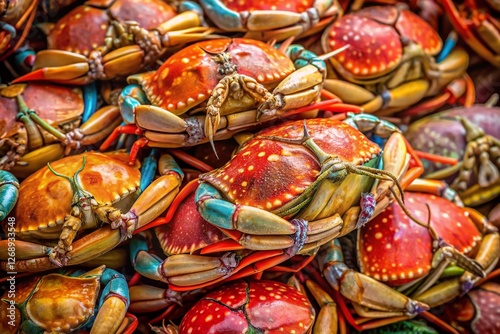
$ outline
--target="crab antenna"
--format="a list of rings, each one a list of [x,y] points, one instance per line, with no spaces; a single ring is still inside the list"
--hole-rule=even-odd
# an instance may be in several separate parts
[[[47,163],[47,166],[50,171],[55,175],[66,179],[70,182],[72,188],[75,193],[78,189],[77,185],[78,183],[76,179],[76,178],[80,172],[84,169],[86,162],[86,158],[87,157],[83,156],[83,163],[81,167],[77,170],[72,178],[70,177],[57,172],[50,166],[50,163]]]
[[[428,224],[426,224],[421,221],[417,218],[411,213],[409,211],[406,207],[402,199],[395,193],[394,189],[390,188],[389,188],[391,192],[403,211],[409,218],[419,225],[428,229],[429,229],[432,238],[436,240],[437,236],[437,234],[434,229],[430,225],[430,218],[431,220],[430,212],[430,208],[429,211],[428,220]]]
[[[73,180],[76,185],[78,183],[76,177],[77,179],[78,174],[83,170],[86,164],[86,156],[83,156],[83,161],[82,165],[75,173],[73,177]]]
[[[55,175],[66,179],[71,183],[73,183],[73,181],[71,177],[64,175],[55,171],[50,165],[50,163],[47,163],[47,166],[50,171]]]
[[[318,59],[325,60],[334,56],[344,51],[350,47],[350,46],[351,45],[347,44],[342,47],[317,57],[320,58]]]
[[[370,176],[377,179],[381,179],[394,182],[394,183],[398,189],[401,195],[399,196],[403,197],[404,192],[400,183],[396,176],[392,173],[388,171],[380,170],[375,168],[364,166],[356,166],[355,169],[370,174],[367,176]],[[400,199],[404,204],[404,198],[400,198]],[[394,193],[392,187],[390,187],[390,188],[394,195]],[[379,177],[382,176],[386,176],[387,178],[383,177]]]

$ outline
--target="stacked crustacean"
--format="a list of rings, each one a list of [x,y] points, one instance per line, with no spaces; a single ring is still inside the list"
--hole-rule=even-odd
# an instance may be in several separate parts
[[[260,1],[58,0],[48,1],[0,1],[0,333],[371,333],[498,333],[500,233],[500,111],[497,91],[500,74],[500,28],[498,3],[486,0],[364,1]]]

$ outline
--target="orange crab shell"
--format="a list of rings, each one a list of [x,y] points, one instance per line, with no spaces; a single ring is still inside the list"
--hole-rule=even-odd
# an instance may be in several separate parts
[[[73,192],[70,182],[65,178],[53,174],[48,167],[44,167],[31,175],[20,184],[19,191],[20,195],[17,203],[11,214],[16,218],[16,233],[20,235],[24,234],[47,238],[58,238],[65,217],[70,214],[72,208]],[[83,166],[83,156],[87,157],[85,167],[78,175],[78,180],[82,188],[93,195],[95,200],[101,205],[111,205],[132,194],[136,194],[140,185],[140,171],[103,153],[89,152],[79,155],[69,156],[50,164],[53,170],[61,174],[71,177]]]
[[[321,167],[315,155],[299,141],[304,137],[304,126],[315,143],[328,154],[333,154],[343,161],[355,164],[362,164],[368,161],[381,152],[380,147],[366,138],[363,134],[349,125],[335,120],[327,119],[307,119],[304,124],[303,120],[290,122],[263,130],[245,144],[226,165],[216,170],[200,176],[200,178],[216,187],[233,203],[247,205],[271,211],[279,208],[303,193],[316,179],[320,171]],[[278,137],[297,142],[289,143],[275,140],[268,137]]]
[[[69,277],[57,274],[50,274],[41,278],[26,305],[26,312],[29,319],[39,326],[50,332],[69,331],[73,328],[77,328],[83,324],[93,315],[100,285],[100,279],[96,277],[81,278],[79,277]]]
[[[358,249],[360,269],[363,273],[394,286],[405,284],[426,275],[430,269],[432,256],[432,242],[428,229],[417,224],[408,217],[397,203],[392,203],[387,209],[369,222],[358,231]],[[430,205],[431,223],[441,238],[466,255],[472,254],[481,239],[481,235],[473,221],[469,217],[468,212],[445,199],[434,195],[414,192],[406,192],[405,197],[405,204],[407,208],[415,217],[423,222],[427,221],[428,210],[426,204]]]
[[[284,54],[278,50],[260,41],[236,38],[232,39],[227,38],[200,42],[187,47],[170,57],[156,72],[145,74],[141,81],[143,88],[152,104],[163,108],[175,114],[181,114],[208,99],[213,89],[224,76],[218,73],[218,66],[212,58],[205,50],[215,53],[226,51],[231,55],[231,62],[237,66],[237,72],[251,77],[267,87],[271,87],[281,81],[295,70],[292,61]]]
[[[306,11],[307,9],[312,8],[315,1],[313,0],[303,0],[299,1],[281,0],[271,1],[257,0],[243,1],[225,0],[220,1],[228,8],[234,11],[239,12],[247,11],[250,12],[258,10],[275,10],[288,11],[297,13],[301,13]]]
[[[426,22],[418,16],[406,10],[399,10],[395,7],[389,6],[372,6],[351,14],[345,15],[330,26],[325,32],[322,38],[323,49],[326,53],[350,44],[348,49],[330,59],[335,68],[341,72],[345,72],[357,78],[366,79],[386,74],[398,67],[403,56],[403,46],[401,40],[403,38],[420,45],[426,54],[433,55],[437,54],[442,48],[442,40],[434,29]]]
[[[160,0],[119,0],[112,3],[108,0],[93,0],[86,2],[86,5],[79,6],[71,11],[58,21],[47,37],[49,49],[65,50],[66,51],[87,55],[94,49],[104,45],[104,40],[111,20],[116,20],[120,22],[129,21],[137,21],[141,27],[147,30],[155,28],[164,22],[172,18],[177,14],[173,7]]]

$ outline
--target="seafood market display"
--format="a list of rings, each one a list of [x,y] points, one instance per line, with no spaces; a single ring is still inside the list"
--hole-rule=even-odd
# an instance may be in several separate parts
[[[164,0],[0,0],[0,296],[0,333],[204,334],[229,333],[477,333],[498,334],[500,301],[500,96],[500,6],[493,0],[356,1],[344,0],[263,1],[209,0],[184,1]]]

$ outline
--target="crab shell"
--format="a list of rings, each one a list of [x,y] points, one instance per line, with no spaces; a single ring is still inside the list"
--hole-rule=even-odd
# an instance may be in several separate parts
[[[179,327],[179,334],[196,333],[260,333],[307,333],[314,320],[314,316],[311,311],[311,305],[305,296],[299,291],[283,283],[263,280],[262,281],[240,282],[224,286],[218,290],[210,293],[200,300],[186,313]]]
[[[28,281],[17,285],[16,292],[15,301],[17,305],[25,304],[26,317],[32,321],[38,326],[49,332],[68,333],[84,324],[88,319],[94,315],[94,310],[100,287],[100,277],[94,277],[83,278],[77,277],[71,277],[53,273],[42,277],[35,277]]]
[[[414,149],[447,157],[455,158],[459,161],[463,159],[465,149],[467,144],[466,137],[466,131],[462,124],[459,120],[448,119],[455,116],[465,117],[474,124],[484,130],[486,134],[500,139],[500,108],[496,107],[488,107],[481,105],[475,105],[467,108],[463,107],[456,108],[423,118],[411,124],[406,131],[405,136]],[[449,166],[424,160],[425,173],[431,173]],[[452,176],[448,181],[453,180]]]
[[[252,77],[269,89],[275,86],[295,70],[292,61],[282,52],[262,42],[249,39],[233,38],[235,39],[222,39],[210,40],[194,44],[183,49],[172,56],[155,72],[149,73],[142,76],[140,82],[149,99],[152,104],[163,108],[177,115],[182,114],[208,99],[214,88],[224,75],[219,73],[217,64],[209,54],[203,50],[213,53],[219,53],[225,51],[230,54],[232,63],[236,65],[238,73]],[[252,98],[251,102],[240,101],[240,105],[244,103],[254,106],[255,102]],[[220,114],[225,114],[224,107]],[[242,111],[249,107],[243,106]],[[230,112],[234,112],[233,108]]]
[[[168,224],[161,225],[155,228],[155,234],[164,252],[168,255],[186,253],[191,254],[200,249],[206,246],[227,238],[219,229],[202,218],[197,209],[195,201],[195,193],[193,192],[185,198],[176,210],[172,218]]]
[[[495,334],[500,332],[500,323],[498,320],[500,316],[500,309],[498,306],[500,303],[500,285],[495,282],[487,282],[472,290],[466,295],[447,305],[445,311],[447,318],[451,320],[452,325],[459,325],[462,329],[464,326],[470,327],[472,333],[481,334]]]
[[[406,215],[398,204],[394,202],[386,210],[370,221],[358,231],[358,260],[361,272],[378,280],[384,281],[387,285],[396,286],[401,285],[425,276],[431,268],[432,252],[432,241],[428,229],[417,224]],[[452,245],[460,252],[466,255],[472,255],[482,236],[466,210],[443,198],[428,194],[412,192],[405,192],[405,207],[420,221],[426,222],[428,218],[428,210],[426,204],[429,205],[431,218],[430,223],[444,241]]]
[[[25,179],[20,185],[20,195],[18,201],[11,214],[16,218],[16,227],[15,232],[20,238],[34,236],[38,238],[51,239],[58,238],[66,216],[70,215],[73,204],[73,192],[70,182],[65,178],[56,175],[45,166]],[[126,212],[136,198],[140,184],[140,171],[103,153],[89,152],[83,154],[66,157],[50,164],[53,170],[61,174],[71,177],[83,166],[83,156],[87,157],[85,167],[79,174],[77,178],[81,187],[92,195],[99,205],[113,205]]]
[[[16,120],[16,116],[19,111],[18,104],[15,97],[20,94],[28,107],[34,110],[38,116],[46,121],[50,124],[55,126],[73,122],[78,124],[84,108],[83,94],[81,88],[63,86],[54,84],[37,83],[17,84],[6,87],[0,88],[0,137],[11,137],[17,134],[18,128]]]
[[[420,45],[425,53],[429,55],[435,55],[442,49],[442,42],[436,31],[426,22],[418,16],[409,11],[400,9],[393,6],[375,6],[366,8],[354,13],[346,15],[335,21],[330,27],[326,29],[322,37],[322,46],[325,53],[342,47],[346,45],[351,45],[348,49],[330,58],[331,63],[343,77],[364,80],[380,77],[389,73],[399,66],[404,55],[404,46],[401,40],[406,40]]]
[[[315,0],[290,1],[288,0],[267,1],[259,0],[241,1],[225,0],[220,1],[229,9],[238,12],[242,12],[246,11],[251,12],[258,10],[273,10],[288,11],[298,13],[304,12],[313,7]]]
[[[320,164],[315,155],[300,142],[304,137],[304,125],[309,135],[320,148],[327,153],[338,157],[343,161],[359,165],[364,164],[381,153],[380,147],[366,138],[361,132],[347,124],[332,119],[309,119],[289,122],[263,130],[246,143],[242,147],[225,166],[206,174],[200,175],[200,179],[213,185],[226,196],[228,200],[237,204],[247,205],[271,211],[280,208],[301,194],[316,180],[321,168]],[[295,144],[270,139],[269,136],[281,138],[288,140],[295,140]]]
[[[155,28],[164,22],[177,15],[176,11],[173,7],[162,1],[158,0],[119,0],[115,1],[105,0],[92,0],[85,2],[87,3],[72,10],[58,21],[50,32],[47,38],[48,44],[48,49],[55,49],[78,53],[87,56],[92,50],[104,45],[104,40],[111,21],[115,20],[119,22],[130,21],[137,21],[141,27],[147,30]]]

